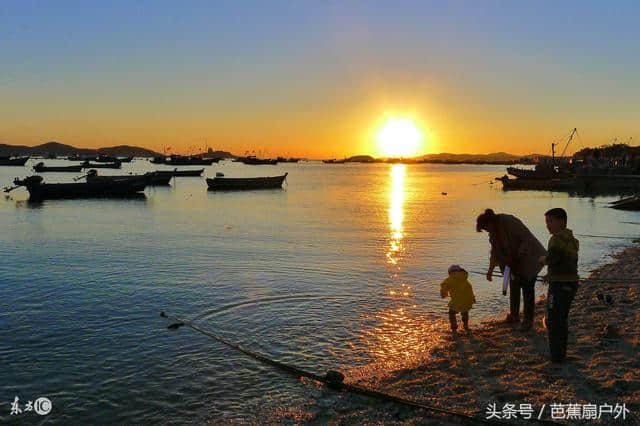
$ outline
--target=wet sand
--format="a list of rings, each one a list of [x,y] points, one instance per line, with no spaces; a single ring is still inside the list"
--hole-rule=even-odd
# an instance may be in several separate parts
[[[375,378],[361,378],[358,383],[384,392],[485,419],[488,405],[495,403],[500,415],[505,404],[532,404],[535,419],[545,403],[542,419],[551,419],[551,404],[625,404],[629,411],[623,424],[640,424],[640,245],[635,245],[614,255],[614,261],[592,272],[589,278],[582,282],[572,305],[569,321],[569,342],[566,363],[558,365],[550,363],[547,336],[544,321],[547,285],[540,284],[536,286],[537,301],[534,331],[522,332],[515,326],[501,324],[505,314],[498,318],[473,325],[469,333],[459,331],[457,336],[448,334],[420,360],[419,365]],[[436,422],[440,424],[469,424],[465,420],[453,417],[444,417],[426,411],[344,394],[332,399],[327,391],[321,393],[318,405],[295,413],[284,413],[280,420],[344,424],[415,424]],[[595,423],[609,424],[614,422],[612,414],[603,414],[601,420],[588,420]],[[574,424],[582,420],[562,420],[563,412],[559,410],[554,421]],[[508,422],[529,423],[521,418]],[[448,331],[448,324],[442,322],[443,331]],[[606,294],[612,297],[611,303],[607,303]],[[353,379],[354,375],[348,374],[346,380]],[[597,298],[602,293],[604,301]]]

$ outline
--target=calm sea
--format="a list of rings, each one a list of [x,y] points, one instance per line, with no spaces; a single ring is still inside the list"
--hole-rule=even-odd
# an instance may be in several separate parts
[[[478,166],[354,164],[334,165],[311,163],[253,166],[226,162],[206,168],[205,175],[250,176],[289,173],[285,190],[223,193],[207,192],[204,178],[177,178],[170,187],[147,188],[145,200],[64,200],[30,204],[23,188],[0,201],[0,421],[65,423],[197,423],[205,421],[257,421],[331,397],[331,393],[285,375],[188,328],[169,331],[160,311],[188,319],[205,329],[271,357],[322,374],[328,369],[339,369],[352,379],[367,380],[388,370],[414,365],[445,333],[446,301],[439,298],[439,285],[449,265],[456,262],[471,271],[486,272],[488,253],[487,233],[475,233],[475,216],[487,207],[519,216],[545,245],[548,238],[542,213],[553,206],[567,209],[574,233],[629,237],[640,234],[637,214],[606,208],[607,198],[586,198],[546,192],[502,192],[499,184],[489,185],[491,179],[504,173],[504,167]],[[489,284],[481,274],[471,276],[478,302],[470,316],[475,323],[508,307],[498,279]],[[578,237],[581,241],[581,272],[585,274],[615,249],[630,243],[628,239]],[[22,403],[44,396],[52,401],[53,411],[43,418],[32,412],[9,417],[11,403],[17,395]],[[28,168],[1,167],[0,184],[9,185],[14,176],[27,176]],[[136,160],[115,174],[150,170],[155,167],[145,160]],[[70,180],[74,175],[48,173],[45,181]],[[46,162],[64,164],[63,159]]]

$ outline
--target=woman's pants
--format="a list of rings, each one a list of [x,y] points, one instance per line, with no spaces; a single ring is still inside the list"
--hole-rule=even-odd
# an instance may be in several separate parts
[[[535,287],[536,277],[526,280],[516,277],[510,282],[510,313],[513,318],[519,318],[520,306],[520,292],[522,291],[524,310],[524,322],[532,323],[534,319],[535,305]]]
[[[577,291],[578,286],[578,282],[549,282],[547,302],[547,317],[546,321],[548,332],[549,347],[552,361],[557,362],[561,362],[565,360],[568,335],[568,317],[571,304]]]

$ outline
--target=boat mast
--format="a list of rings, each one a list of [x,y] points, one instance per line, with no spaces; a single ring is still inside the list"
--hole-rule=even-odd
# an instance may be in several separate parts
[[[577,132],[577,128],[574,128],[571,132],[568,138],[566,145],[561,154],[561,157],[563,157],[570,143]]]

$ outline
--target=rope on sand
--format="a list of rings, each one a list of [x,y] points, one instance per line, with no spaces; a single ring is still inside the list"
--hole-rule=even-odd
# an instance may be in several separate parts
[[[381,401],[392,402],[409,407],[422,409],[433,412],[457,417],[471,422],[485,424],[510,424],[512,423],[494,419],[490,419],[469,415],[465,413],[429,405],[408,399],[352,384],[344,383],[344,375],[336,371],[329,371],[323,376],[272,359],[264,355],[252,351],[236,343],[231,342],[209,331],[203,329],[189,321],[169,316],[163,311],[160,316],[176,322],[168,326],[169,329],[177,329],[182,326],[186,326],[254,359],[282,370],[297,377],[305,377],[323,383],[329,388],[337,391],[344,390],[356,394],[367,396]],[[534,422],[545,424],[560,424],[551,420],[538,419]]]

